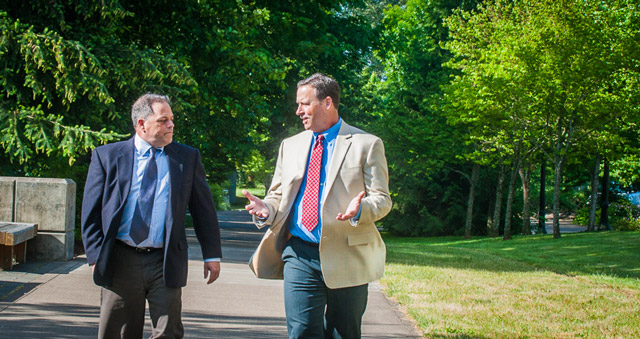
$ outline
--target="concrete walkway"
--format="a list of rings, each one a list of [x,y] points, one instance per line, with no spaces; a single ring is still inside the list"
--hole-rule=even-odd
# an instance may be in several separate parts
[[[573,224],[573,217],[566,217],[561,219],[560,217],[559,224],[560,233],[573,233],[582,232],[586,231],[587,227],[579,225]],[[545,227],[547,234],[553,234],[553,214],[545,214]],[[537,225],[537,221],[535,224]]]
[[[193,232],[189,233],[190,256],[188,285],[183,290],[183,318],[186,338],[285,338],[287,333],[284,314],[282,281],[256,279],[246,264],[262,235],[249,221],[248,215],[243,211],[219,212],[222,230],[224,260],[220,278],[214,284],[207,286],[204,280],[200,252]],[[98,324],[100,289],[93,284],[89,268],[83,256],[67,262],[35,262],[16,265],[14,271],[0,271],[0,338],[96,338]],[[400,310],[397,304],[386,298],[380,290],[378,282],[370,284],[369,303],[364,317],[363,338],[421,338],[412,324]],[[145,337],[150,333],[148,315]]]

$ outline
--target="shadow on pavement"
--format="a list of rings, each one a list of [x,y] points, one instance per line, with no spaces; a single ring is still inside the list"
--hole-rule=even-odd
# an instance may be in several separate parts
[[[38,338],[93,338],[97,337],[97,322],[99,315],[99,308],[74,304],[45,304],[36,305],[24,304],[16,304],[7,311],[2,313],[2,320],[0,323],[0,332],[2,337]],[[32,314],[49,314],[52,316],[44,317],[33,317]],[[55,333],[52,333],[52,329],[55,329]]]
[[[0,302],[6,302],[10,303],[14,302],[21,297],[40,285],[39,283],[32,283],[14,282],[0,281]]]
[[[287,336],[286,327],[281,326],[286,321],[284,317],[256,317],[236,316],[198,313],[190,312],[183,312],[183,320],[185,327],[185,338],[282,338]]]

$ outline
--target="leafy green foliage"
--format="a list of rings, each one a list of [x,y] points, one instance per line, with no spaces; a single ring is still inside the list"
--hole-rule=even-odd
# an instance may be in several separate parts
[[[36,0],[27,2],[0,1],[0,90],[5,98],[0,105],[1,154],[2,172],[6,174],[64,176],[65,168],[51,163],[81,161],[73,166],[87,167],[87,152],[98,145],[125,137],[131,132],[130,105],[140,95],[148,91],[171,96],[176,125],[176,139],[200,149],[210,181],[222,184],[234,169],[261,157],[263,172],[269,169],[275,143],[292,131],[302,129],[293,111],[295,81],[313,72],[320,71],[333,75],[344,83],[346,103],[355,74],[350,75],[344,70],[360,68],[362,54],[368,44],[367,23],[348,13],[363,4],[359,1],[327,1],[298,4],[268,1],[247,2],[231,0],[211,3],[194,0],[180,1],[141,1],[115,0],[96,2],[51,1]],[[81,175],[76,181],[84,182]]]
[[[390,173],[390,184],[393,194],[394,208],[383,222],[386,228],[399,234],[426,235],[453,234],[464,224],[464,199],[465,183],[458,174],[452,174],[450,166],[465,172],[465,165],[458,157],[467,146],[458,142],[464,131],[448,125],[442,111],[440,86],[447,81],[449,73],[442,65],[449,55],[439,47],[439,41],[446,38],[447,32],[441,21],[461,2],[447,1],[434,2],[411,0],[402,5],[391,5],[385,8],[382,24],[376,28],[377,40],[370,65],[361,73],[363,94],[359,110],[368,114],[364,121],[367,130],[381,137],[385,143]]]
[[[610,203],[608,212],[609,216],[609,222],[613,230],[622,231],[635,231],[640,230],[640,207],[633,204],[625,197],[614,192],[610,192]],[[590,203],[578,210],[574,219],[574,223],[581,225],[588,225]],[[598,208],[596,212],[596,220],[599,220],[601,208]]]
[[[200,148],[208,178],[220,203],[230,172],[238,170],[241,180],[268,183],[280,140],[303,129],[295,113],[295,82],[317,71],[336,77],[342,88],[340,114],[346,121],[381,137],[386,147],[394,209],[383,222],[386,228],[400,234],[417,235],[459,234],[463,226],[471,171],[475,162],[482,165],[473,215],[473,234],[485,234],[486,215],[491,215],[498,166],[552,159],[568,171],[566,187],[582,185],[584,163],[599,152],[612,161],[612,178],[622,185],[637,186],[638,120],[640,116],[639,6],[632,0],[590,1],[530,1],[388,0],[256,1],[228,0],[211,2],[195,0],[20,1],[0,0],[0,161],[2,175],[65,176],[84,183],[89,150],[101,144],[127,137],[131,132],[130,105],[141,93],[154,92],[170,95],[175,116],[177,141]]]
[[[636,3],[625,1],[613,1],[606,4],[594,1],[497,1],[484,3],[476,12],[460,11],[445,21],[451,30],[451,39],[443,45],[454,55],[447,65],[459,72],[446,87],[448,122],[469,127],[468,139],[478,145],[474,157],[484,163],[496,162],[509,163],[514,168],[527,159],[538,159],[543,155],[554,162],[555,189],[554,210],[559,210],[559,197],[564,166],[573,159],[573,151],[606,153],[610,157],[616,157],[625,141],[620,132],[636,111],[637,93],[632,95],[627,86],[637,82],[637,55],[632,54],[638,44],[628,39],[638,30]]]
[[[68,158],[71,164],[78,155],[88,151],[100,143],[105,143],[122,136],[104,128],[93,130],[88,126],[79,124],[71,118],[64,119],[76,107],[80,97],[85,97],[92,103],[84,109],[103,111],[110,109],[114,100],[106,89],[105,82],[106,71],[95,56],[80,43],[63,37],[57,32],[48,28],[40,29],[12,18],[4,11],[0,11],[0,25],[2,32],[0,43],[0,82],[2,91],[5,98],[0,105],[0,130],[3,136],[0,143],[9,159],[22,163],[32,158],[34,152],[50,155],[54,152]]]

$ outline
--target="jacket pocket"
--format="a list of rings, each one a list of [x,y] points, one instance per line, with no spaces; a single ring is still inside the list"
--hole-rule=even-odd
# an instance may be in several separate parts
[[[183,241],[178,241],[177,246],[179,250],[183,251],[188,249],[188,244],[186,240],[186,239]]]
[[[370,243],[374,241],[375,237],[374,233],[370,232],[369,233],[357,234],[349,235],[348,238],[348,244],[349,246],[353,246],[362,245]]]

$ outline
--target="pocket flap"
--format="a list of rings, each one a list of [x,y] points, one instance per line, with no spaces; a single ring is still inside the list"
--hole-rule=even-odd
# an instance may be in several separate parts
[[[371,242],[375,239],[375,235],[373,233],[369,232],[370,233],[348,235],[348,245],[351,246],[355,246],[360,245],[367,244]]]

